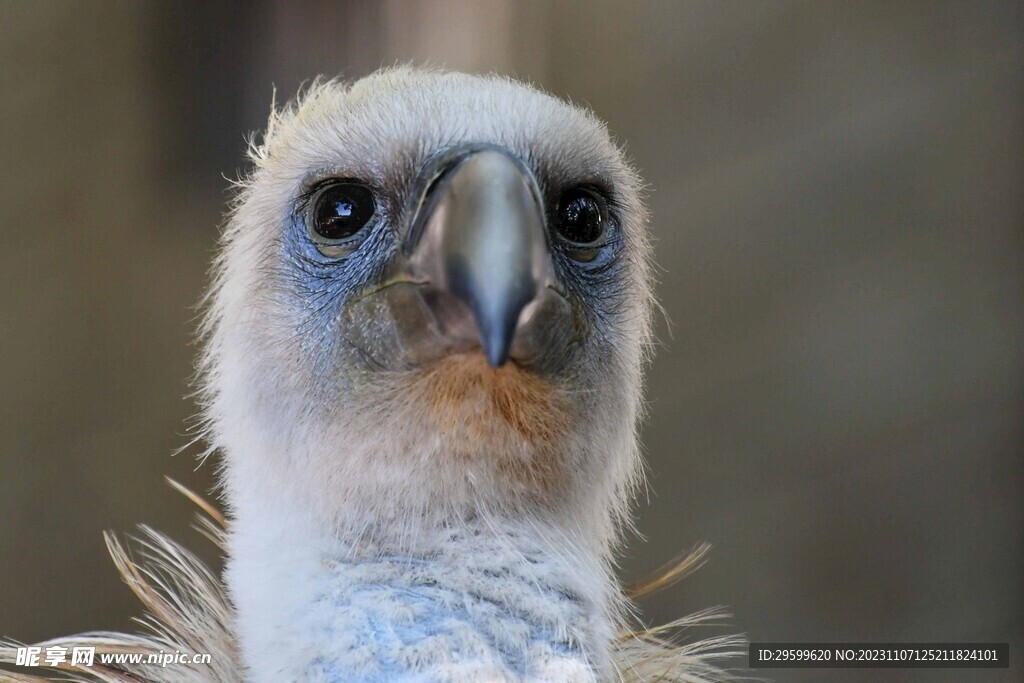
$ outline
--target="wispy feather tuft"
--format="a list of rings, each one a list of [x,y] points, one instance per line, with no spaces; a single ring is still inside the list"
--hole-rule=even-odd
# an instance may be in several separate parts
[[[202,561],[186,548],[158,531],[142,525],[140,537],[132,539],[136,556],[111,533],[104,534],[107,548],[121,577],[141,602],[146,614],[137,620],[149,633],[92,632],[35,643],[45,653],[47,647],[64,647],[70,652],[73,647],[96,647],[94,666],[72,666],[66,662],[58,667],[41,667],[36,675],[0,671],[0,680],[21,683],[32,681],[71,681],[87,683],[242,683],[244,676],[233,638],[233,611],[221,582]],[[190,654],[210,653],[210,664],[101,664],[100,657],[106,654],[160,654],[177,652]],[[214,505],[171,479],[170,484],[199,506],[208,516],[197,513],[196,528],[223,550],[224,518]],[[15,664],[18,642],[0,642],[0,663]]]

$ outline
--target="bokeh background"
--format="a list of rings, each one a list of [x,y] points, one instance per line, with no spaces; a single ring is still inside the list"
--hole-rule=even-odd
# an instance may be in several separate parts
[[[146,522],[187,540],[214,562],[215,552],[189,528],[191,506],[162,483],[166,473],[200,491],[210,488],[214,467],[171,452],[188,443],[194,319],[232,176],[244,169],[245,135],[263,127],[274,85],[282,99],[315,74],[357,76],[403,60],[515,75],[596,110],[611,126],[649,183],[665,320],[649,384],[650,414],[644,430],[652,493],[639,507],[639,531],[622,562],[623,578],[633,579],[701,540],[714,544],[710,563],[693,577],[643,604],[652,622],[716,604],[728,605],[732,623],[693,635],[738,631],[760,641],[1010,641],[1014,665],[1009,671],[785,670],[759,672],[778,681],[1019,681],[1024,665],[1024,268],[1024,11],[1020,2],[520,2],[501,0],[466,2],[4,2],[0,14],[0,635],[29,640],[92,628],[127,628],[137,606],[110,566],[99,534]]]

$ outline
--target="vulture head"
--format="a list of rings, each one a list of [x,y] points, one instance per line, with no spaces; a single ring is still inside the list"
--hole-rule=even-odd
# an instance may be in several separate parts
[[[414,543],[423,526],[496,516],[509,520],[552,521],[594,539],[594,548],[609,546],[637,465],[635,432],[651,297],[645,218],[637,178],[601,123],[587,112],[511,80],[399,69],[376,75],[348,87],[333,82],[314,86],[299,102],[273,119],[264,144],[254,151],[255,171],[243,185],[224,238],[213,292],[204,372],[213,442],[226,452],[229,499],[238,512],[267,499],[290,501],[332,533],[345,537],[398,537]]]

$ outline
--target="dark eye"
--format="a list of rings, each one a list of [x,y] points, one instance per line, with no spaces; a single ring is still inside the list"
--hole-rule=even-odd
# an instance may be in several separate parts
[[[371,190],[364,185],[354,182],[345,181],[333,183],[317,190],[311,201],[307,220],[310,236],[325,255],[332,256],[345,255],[339,251],[350,250],[358,245],[359,240],[353,239],[369,224],[375,213],[375,203]]]
[[[567,190],[559,200],[556,219],[556,229],[560,236],[568,242],[569,256],[580,261],[592,261],[603,246],[609,226],[606,202],[598,193],[585,188],[580,187]]]

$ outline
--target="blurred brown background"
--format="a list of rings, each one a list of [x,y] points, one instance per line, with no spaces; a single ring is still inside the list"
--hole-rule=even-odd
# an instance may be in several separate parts
[[[652,621],[720,603],[735,615],[729,628],[761,641],[1010,641],[1014,668],[1008,671],[761,671],[778,681],[1012,681],[1024,666],[1024,372],[1024,12],[1020,3],[630,2],[281,2],[254,3],[0,2],[0,387],[0,635],[32,640],[83,629],[128,627],[136,606],[107,559],[99,533],[147,522],[215,555],[188,527],[191,507],[161,482],[165,472],[197,489],[208,489],[214,468],[169,453],[186,443],[195,310],[232,178],[243,167],[244,135],[263,126],[274,84],[283,98],[316,73],[356,78],[382,65],[409,60],[516,75],[593,108],[610,123],[649,182],[661,275],[660,296],[672,324],[650,374],[650,417],[644,430],[653,491],[638,513],[641,533],[623,561],[623,577],[631,579],[703,539],[715,545],[710,565],[645,606]]]

